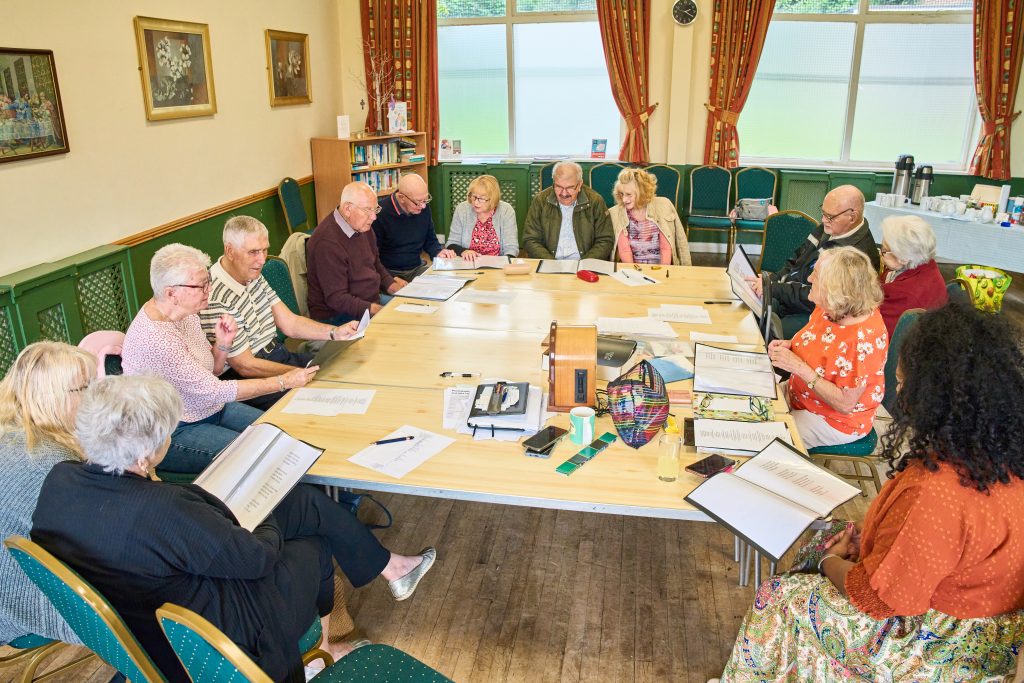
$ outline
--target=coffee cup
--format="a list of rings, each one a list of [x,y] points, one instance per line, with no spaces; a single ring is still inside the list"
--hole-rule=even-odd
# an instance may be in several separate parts
[[[985,205],[980,211],[980,218],[981,222],[988,223],[992,223],[994,220],[994,214],[995,216],[994,208],[990,205]]]
[[[901,207],[905,205],[908,201],[907,196],[902,194],[894,194],[893,197],[893,207]]]
[[[595,410],[589,407],[575,407],[570,412],[570,440],[574,443],[580,445],[588,444],[593,441],[596,415]]]
[[[875,198],[875,203],[879,206],[883,206],[883,200],[885,196],[885,193],[876,193]]]

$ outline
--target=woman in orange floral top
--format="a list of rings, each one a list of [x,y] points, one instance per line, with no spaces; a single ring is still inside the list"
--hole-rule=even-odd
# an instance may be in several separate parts
[[[883,297],[876,273],[867,257],[854,247],[841,247],[823,252],[809,280],[811,284],[810,299],[816,306],[808,322],[791,340],[775,340],[768,347],[773,366],[791,373],[788,388],[788,397],[794,421],[806,448],[850,443],[870,433],[876,409],[884,395],[884,372],[888,343],[886,328],[878,309]]]

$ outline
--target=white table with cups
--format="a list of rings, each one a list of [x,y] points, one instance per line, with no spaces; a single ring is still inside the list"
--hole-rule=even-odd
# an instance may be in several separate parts
[[[993,221],[995,217],[989,206],[987,210],[967,209],[966,202],[958,198],[931,197],[926,205],[940,210],[929,210],[904,202],[897,205],[882,206],[878,201],[868,202],[865,206],[865,215],[872,234],[878,244],[882,242],[882,221],[889,217],[911,215],[923,218],[932,226],[936,237],[938,260],[957,263],[985,265],[1024,274],[1024,227],[1017,225],[1003,227]],[[884,203],[895,203],[902,198],[898,195],[884,195],[878,198]]]

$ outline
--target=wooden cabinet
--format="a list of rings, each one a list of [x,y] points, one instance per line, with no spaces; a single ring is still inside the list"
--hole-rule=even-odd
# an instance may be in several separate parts
[[[355,181],[368,182],[380,196],[393,193],[400,174],[415,172],[427,181],[427,153],[425,133],[411,132],[407,133],[357,138],[311,138],[312,161],[318,222],[337,207],[341,191],[349,183]],[[423,158],[417,161],[405,160],[410,155],[401,153],[403,149],[411,150],[413,159]]]

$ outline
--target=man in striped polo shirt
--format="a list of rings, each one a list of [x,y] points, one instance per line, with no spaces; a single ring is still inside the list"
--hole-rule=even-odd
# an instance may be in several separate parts
[[[208,306],[200,315],[204,330],[212,343],[216,343],[214,331],[221,314],[227,313],[236,320],[238,331],[228,353],[229,370],[220,378],[251,378],[277,376],[293,367],[304,367],[315,354],[291,352],[277,341],[278,330],[295,339],[314,340],[348,339],[359,325],[356,321],[340,326],[327,325],[293,313],[278,297],[261,272],[268,255],[269,243],[268,230],[261,221],[249,216],[234,216],[226,222],[223,232],[224,254],[210,269],[211,287]],[[284,394],[279,393],[251,399],[245,402],[265,411]]]

